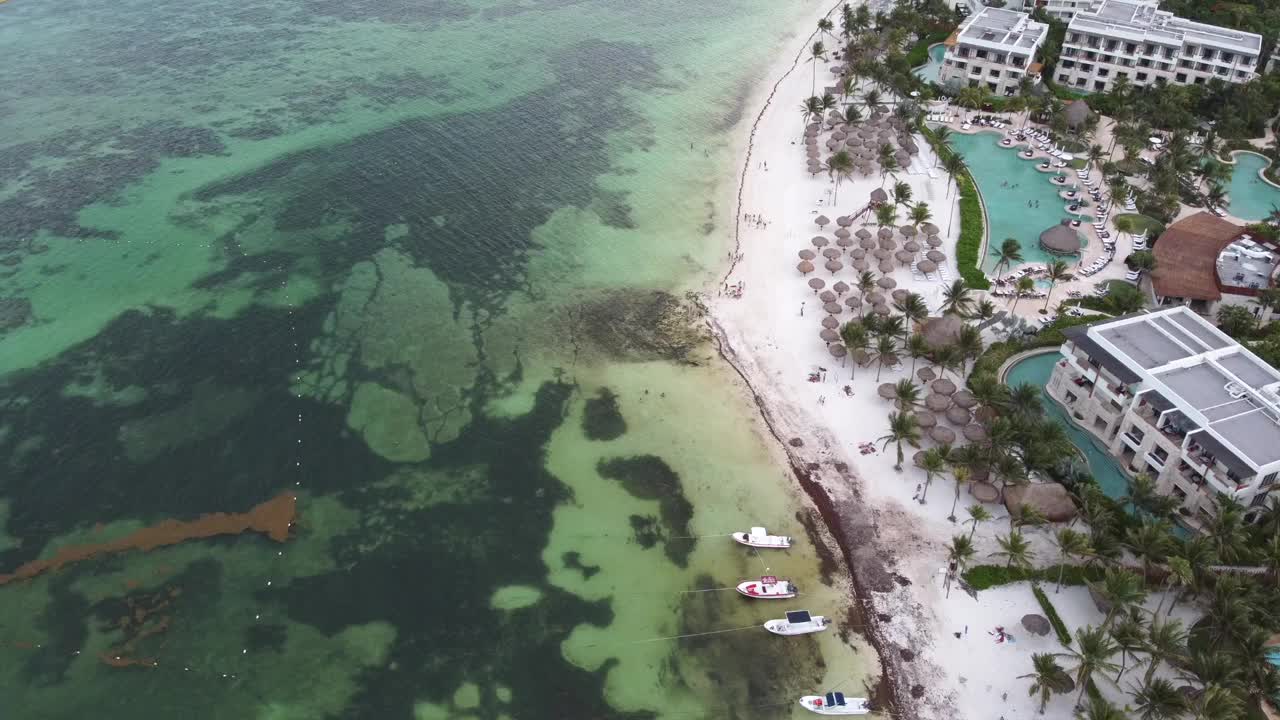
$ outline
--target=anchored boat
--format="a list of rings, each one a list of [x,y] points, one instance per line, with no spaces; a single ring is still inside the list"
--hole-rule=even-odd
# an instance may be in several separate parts
[[[786,549],[791,546],[792,538],[788,536],[770,535],[764,527],[752,527],[749,533],[745,532],[732,532],[733,539],[740,544],[758,548]]]
[[[773,576],[765,576],[757,580],[749,580],[738,584],[736,588],[739,593],[747,597],[755,599],[786,599],[795,597],[797,593],[797,588],[787,580],[779,580]]]
[[[841,692],[829,692],[822,696],[803,696],[799,702],[801,706],[810,711],[822,715],[865,715],[871,712],[868,702],[865,698],[846,698]]]
[[[768,621],[764,624],[764,628],[777,635],[789,636],[815,633],[825,630],[830,622],[823,616],[811,616],[809,611],[787,611],[785,619],[776,619]]]

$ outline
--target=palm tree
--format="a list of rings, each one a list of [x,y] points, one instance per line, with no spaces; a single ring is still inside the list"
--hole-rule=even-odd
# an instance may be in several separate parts
[[[925,504],[928,490],[935,476],[942,474],[946,469],[946,463],[943,452],[936,448],[931,448],[925,452],[921,460],[921,468],[926,472],[926,479],[922,493],[920,497],[920,503]]]
[[[953,133],[948,126],[939,126],[932,129],[935,142],[940,146],[949,148]]]
[[[1110,660],[1119,649],[1103,627],[1090,627],[1076,630],[1076,647],[1061,655],[1072,657],[1075,662],[1075,682],[1080,691],[1075,704],[1079,705],[1093,674],[1099,672],[1107,674],[1117,669],[1117,665]]]
[[[1002,269],[1007,269],[1013,265],[1023,261],[1020,244],[1015,238],[1006,238],[1002,243],[1000,247],[993,252],[997,260],[994,268],[999,279]]]
[[[851,155],[847,151],[841,150],[832,155],[826,163],[829,174],[834,176],[835,180],[835,191],[833,195],[833,201],[838,201],[838,192],[841,182],[851,176],[855,168],[855,164]]]
[[[868,270],[861,272],[855,283],[855,287],[859,293],[861,299],[865,301],[866,296],[877,289],[875,274]]]
[[[820,102],[824,113],[837,107],[838,103],[835,97],[831,93],[825,92],[820,98]]]
[[[996,307],[993,302],[985,298],[978,301],[975,309],[972,314],[972,317],[981,323],[985,323],[993,319],[996,312]]]
[[[885,364],[896,358],[897,345],[893,337],[882,335],[877,338],[875,352],[877,367],[876,382],[879,381],[881,372]]]
[[[904,343],[906,340],[905,334],[909,328],[911,323],[922,323],[928,316],[928,307],[926,302],[920,294],[912,292],[900,301],[895,301],[892,306],[901,313],[904,321]]]
[[[893,202],[895,206],[900,206],[909,205],[912,197],[912,189],[910,185],[903,181],[896,181],[891,190],[891,194],[893,198]]]
[[[869,112],[873,112],[875,107],[879,105],[881,94],[878,90],[873,87],[864,93],[864,103]]]
[[[1101,145],[1094,144],[1088,149],[1089,171],[1090,175],[1094,165],[1101,167],[1101,161],[1105,156],[1105,152]]]
[[[909,378],[902,378],[895,385],[896,405],[904,412],[911,412],[920,402],[920,388]]]
[[[1241,720],[1245,715],[1244,704],[1240,697],[1226,688],[1217,685],[1209,684],[1200,691],[1192,696],[1187,707],[1193,720]]]
[[[1141,614],[1137,612],[1131,612],[1114,625],[1111,631],[1112,638],[1116,643],[1121,655],[1120,667],[1115,678],[1117,684],[1126,670],[1127,658],[1131,653],[1136,659],[1138,653],[1147,651],[1146,636],[1146,628],[1142,620]]]
[[[961,327],[954,346],[961,358],[961,375],[967,373],[967,359],[975,360],[982,354],[984,347],[980,332],[976,327],[966,324]]]
[[[1011,312],[1016,310],[1018,303],[1023,296],[1033,291],[1035,287],[1034,281],[1030,276],[1024,275],[1015,282],[1014,289],[1016,293],[1013,304],[1011,308]]]
[[[914,375],[916,360],[927,357],[931,351],[931,349],[927,341],[920,332],[915,332],[910,335],[905,346],[906,352],[912,359],[911,371]]]
[[[823,38],[834,29],[834,23],[828,18],[823,17],[817,21],[817,27]]]
[[[811,89],[811,94],[816,94],[816,69],[818,60],[827,60],[827,49],[823,42],[819,40],[814,42],[810,48],[810,57],[809,61],[813,66]]]
[[[1109,628],[1117,613],[1127,612],[1129,608],[1141,605],[1147,594],[1142,579],[1126,568],[1107,568],[1103,581],[1090,583],[1090,587],[1110,605],[1102,627]]]
[[[840,94],[841,102],[845,101],[848,97],[856,92],[857,86],[857,80],[851,76],[846,76],[841,79],[837,86]]]
[[[820,119],[823,111],[820,98],[816,96],[812,96],[803,101],[801,108],[804,122],[807,126],[811,120]]]
[[[930,220],[932,217],[931,211],[927,203],[923,202],[919,202],[912,206],[908,214],[911,220],[912,225],[918,228],[922,224]]]
[[[1067,561],[1073,557],[1082,557],[1088,554],[1090,550],[1088,537],[1081,533],[1068,528],[1062,528],[1055,533],[1054,540],[1060,555],[1059,573],[1055,593],[1059,592],[1062,585],[1063,576]]]
[[[889,433],[877,439],[882,443],[882,452],[891,443],[896,444],[897,459],[895,469],[901,471],[904,458],[903,443],[905,442],[913,447],[919,447],[921,436],[919,427],[914,416],[904,412],[903,413],[891,412],[889,416]]]
[[[875,212],[877,226],[884,228],[892,228],[896,223],[897,217],[896,206],[889,204],[882,204],[877,206]]]
[[[967,508],[967,513],[969,517],[966,521],[971,523],[971,528],[969,538],[971,539],[976,532],[976,528],[979,523],[991,519],[991,515],[982,504],[973,504]]]
[[[1187,655],[1187,643],[1188,635],[1180,619],[1173,618],[1164,620],[1154,619],[1147,629],[1146,645],[1149,658],[1148,666],[1144,679],[1144,684],[1150,684],[1160,663],[1166,663],[1173,667],[1183,663]]]
[[[983,89],[975,87],[965,87],[959,91],[956,102],[961,106],[971,110],[975,110],[982,107],[986,100],[986,93]]]
[[[1150,251],[1139,251],[1131,254],[1127,259],[1128,265],[1134,269],[1149,272],[1155,269],[1156,263],[1154,254]]]
[[[948,547],[948,570],[946,581],[948,595],[951,580],[954,574],[963,572],[969,562],[976,552],[972,544],[971,536],[956,535]]]
[[[959,464],[953,464],[951,467],[951,472],[955,485],[955,492],[953,500],[953,505],[947,519],[954,524],[956,520],[955,510],[961,493],[961,488],[967,484],[971,477],[971,470],[967,465]]]
[[[942,162],[942,166],[948,177],[951,182],[948,184],[946,197],[949,197],[951,190],[952,184],[957,183],[957,178],[961,176],[966,170],[966,165],[963,157],[960,153],[952,152],[943,157]]]
[[[870,339],[866,328],[861,322],[850,322],[843,325],[840,332],[842,340],[851,356],[860,351],[865,351],[869,345]],[[850,372],[856,372],[857,362],[855,359],[850,366],[856,369]]]
[[[1184,696],[1168,679],[1158,678],[1137,689],[1133,696],[1135,708],[1139,713],[1140,720],[1173,720],[1181,716],[1186,711],[1186,701]]]
[[[1209,538],[1219,559],[1224,563],[1231,564],[1238,562],[1247,555],[1247,535],[1244,528],[1243,509],[1233,499],[1220,500],[1217,510],[1206,529]]]
[[[943,302],[940,309],[943,315],[953,314],[963,318],[969,316],[973,308],[974,301],[972,296],[972,292],[963,279],[957,278],[947,287],[943,291]]]
[[[881,146],[878,157],[878,161],[881,167],[882,181],[882,189],[888,176],[896,172],[899,168],[892,146],[886,144]]]
[[[1033,667],[1033,672],[1029,674],[1018,676],[1018,679],[1033,678],[1033,682],[1029,689],[1028,695],[1039,695],[1039,713],[1044,714],[1046,705],[1052,694],[1068,692],[1072,686],[1072,680],[1062,667],[1058,665],[1055,655],[1048,653],[1034,653],[1032,657]]]
[[[846,123],[852,124],[860,122],[862,119],[862,115],[860,109],[855,105],[848,105],[845,109],[843,115]]]
[[[1144,519],[1140,526],[1127,528],[1122,544],[1141,560],[1144,577],[1150,577],[1153,566],[1164,562],[1172,545],[1171,530],[1166,522]]]
[[[1112,705],[1099,695],[1090,698],[1089,703],[1085,706],[1083,715],[1081,716],[1083,720],[1129,720],[1127,716],[1123,712]]]
[[[1001,549],[992,553],[992,557],[1002,557],[1006,559],[1006,569],[1016,566],[1020,569],[1030,569],[1035,553],[1020,531],[1012,530],[1007,536],[997,535],[997,542]]]
[[[1132,234],[1135,228],[1135,224],[1132,218],[1127,216],[1121,215],[1114,220],[1114,224],[1119,235],[1123,236]]]
[[[1054,288],[1059,281],[1069,281],[1074,277],[1069,271],[1067,263],[1061,260],[1054,260],[1046,266],[1047,275],[1050,285],[1046,298],[1044,308],[1046,311],[1049,306]]]
[[[1174,588],[1190,586],[1194,580],[1194,574],[1191,564],[1186,558],[1175,556],[1167,557],[1166,564],[1168,571],[1164,581],[1167,588],[1165,595],[1169,596],[1171,600],[1167,612],[1171,613],[1177,601],[1179,592]],[[1159,617],[1165,597],[1161,596],[1154,613],[1154,617]]]

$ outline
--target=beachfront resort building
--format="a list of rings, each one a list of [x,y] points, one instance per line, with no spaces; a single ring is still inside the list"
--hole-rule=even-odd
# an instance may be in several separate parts
[[[1158,9],[1157,3],[1150,0],[1101,0],[1087,10],[1076,10],[1069,23],[1053,80],[1063,87],[1091,92],[1108,92],[1118,77],[1125,76],[1133,86],[1167,83],[1183,85],[1203,84],[1214,78],[1227,82],[1244,83],[1256,77],[1262,43],[1261,35],[1187,20]]]
[[[1280,373],[1186,307],[1177,307],[1066,329],[1067,338],[1046,389],[1049,395],[1066,409],[1077,423],[1099,438],[1126,469],[1151,475],[1160,491],[1177,499],[1182,520],[1191,527],[1201,527],[1224,498],[1233,499],[1246,507],[1246,518],[1253,521],[1280,477]]]
[[[946,50],[939,76],[939,85],[956,90],[965,87],[981,87],[996,95],[1007,95],[1016,92],[1024,77],[1038,83],[1041,66],[1034,58],[1047,37],[1048,25],[1032,20],[1028,14],[999,8],[986,7],[967,19],[945,42]]]
[[[1244,306],[1265,322],[1271,320],[1275,314],[1254,301],[1263,290],[1274,287],[1280,263],[1280,250],[1263,239],[1252,237],[1245,228],[1206,212],[1200,212],[1173,223],[1160,236],[1152,250],[1157,264],[1151,276],[1152,290],[1156,304],[1163,306],[1185,305],[1198,314],[1213,318],[1225,303]]]

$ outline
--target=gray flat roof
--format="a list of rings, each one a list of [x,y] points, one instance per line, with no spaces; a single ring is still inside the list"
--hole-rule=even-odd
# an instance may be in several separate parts
[[[1157,377],[1195,409],[1203,412],[1209,409],[1231,403],[1237,400],[1224,389],[1228,379],[1208,364],[1201,363],[1184,368],[1179,368],[1159,373]]]
[[[1188,316],[1179,313],[1167,316],[1180,326],[1195,336],[1211,349],[1218,349],[1226,347],[1231,343],[1229,339],[1209,328],[1205,327]]]
[[[1240,354],[1221,357],[1218,362],[1229,372],[1251,387],[1260,387],[1280,381],[1280,373],[1273,368],[1263,364],[1248,356]]]
[[[1214,423],[1212,428],[1259,466],[1280,460],[1280,426],[1265,416],[1261,410],[1256,409],[1251,413]],[[1236,469],[1237,474],[1246,477],[1253,472],[1250,469],[1243,473]]]
[[[1120,327],[1101,330],[1101,335],[1145,369],[1155,368],[1192,355],[1188,350],[1170,339],[1146,322],[1126,324]]]

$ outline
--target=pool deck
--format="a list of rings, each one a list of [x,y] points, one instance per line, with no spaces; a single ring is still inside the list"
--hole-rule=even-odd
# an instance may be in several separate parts
[[[1124,213],[1123,203],[1114,204],[1107,226],[1116,240],[1116,255],[1114,260],[1101,271],[1087,278],[1078,277],[1077,270],[1105,254],[1102,241],[1091,223],[1085,222],[1077,229],[1087,239],[1087,245],[1071,265],[1074,277],[1071,281],[1061,282],[1054,288],[1053,299],[1055,303],[1068,298],[1068,292],[1075,290],[1089,296],[1098,285],[1117,280],[1123,281],[1127,270],[1122,260],[1133,251],[1131,237],[1118,232],[1113,225],[1114,217]],[[963,129],[964,118],[975,113],[948,103],[933,103],[929,109],[933,112],[942,112],[953,115],[955,119],[945,123],[930,123],[935,126],[945,126],[955,134],[976,135],[982,133],[999,134],[1002,141],[1008,139],[1015,143],[1009,146],[999,146],[1000,151],[1019,152],[1030,147],[1034,154],[1025,162],[1036,162],[1054,159],[1044,151],[1013,138],[1013,131],[1023,128],[1047,130],[1043,126],[1027,121],[1027,113],[980,113],[1004,119],[1010,126],[1002,130],[981,126],[974,126],[967,130]],[[1016,315],[1030,319],[1039,319],[1043,302],[1036,302],[1036,298],[1024,297],[1016,306]],[[1044,267],[1042,262],[1029,262],[1009,269],[1007,275],[1025,266]],[[1004,301],[1007,311],[1014,305],[1013,298],[995,297],[995,301]],[[1101,181],[1101,173],[1090,167],[1091,177]],[[1049,183],[1050,174],[1046,173],[1045,182]],[[980,194],[984,190],[975,182]],[[988,243],[984,241],[984,257]]]

